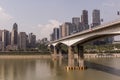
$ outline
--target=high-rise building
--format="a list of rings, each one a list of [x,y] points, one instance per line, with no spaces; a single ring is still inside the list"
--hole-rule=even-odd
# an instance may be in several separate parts
[[[95,9],[94,11],[93,9],[92,16],[92,24],[91,28],[95,27],[101,24],[100,17],[100,10]],[[93,44],[98,45],[112,43],[113,41],[113,37],[108,37],[106,38],[94,41]]]
[[[28,36],[29,44],[30,49],[31,48],[35,48],[36,42],[36,35],[35,35],[32,33],[31,32]]]
[[[51,33],[50,36],[50,41],[54,41],[54,33]]]
[[[24,50],[26,50],[27,42],[26,44],[27,38],[27,36],[25,32],[20,32],[19,35],[19,49]]]
[[[61,38],[65,37],[66,35],[66,28],[63,23],[60,27],[61,29],[60,33],[61,31]]]
[[[11,45],[16,46],[18,46],[18,26],[15,22],[13,25],[13,28],[11,34]]]
[[[2,31],[4,30],[0,30],[0,41],[2,41]]]
[[[62,38],[62,25],[60,25],[59,28],[59,38]]]
[[[87,10],[83,10],[82,12],[81,19],[81,23],[89,25],[88,24],[88,11]]]
[[[54,36],[54,40],[58,40],[59,38],[59,28],[54,28],[53,30]]]
[[[93,9],[92,18],[92,26],[90,27],[94,27],[97,26],[101,24],[100,19],[100,10],[95,9],[94,11]]]
[[[81,22],[83,29],[84,30],[89,29],[88,20],[88,11],[87,10],[83,10],[82,13],[81,18]]]
[[[27,40],[26,43],[26,47],[29,48],[29,38],[27,34],[26,35]]]
[[[85,30],[84,26],[85,26],[85,25],[82,24],[81,21],[78,26],[78,30],[77,28],[78,32],[84,31],[82,30]],[[86,27],[87,30],[89,27],[89,25],[86,25]]]
[[[4,42],[0,41],[0,51],[2,51],[3,47],[3,43]]]
[[[76,25],[79,25],[80,21],[80,18],[78,17],[73,17],[72,19],[72,23]]]
[[[60,33],[61,31],[61,37],[64,37],[69,35],[72,34],[73,30],[73,28],[72,23],[68,22],[63,23],[60,27],[61,27],[60,31],[61,29]]]
[[[80,19],[79,17],[73,17],[72,19],[73,29],[73,33],[79,32]]]
[[[9,32],[9,38],[8,36],[9,45],[11,45],[11,32]]]
[[[8,44],[9,45],[10,45],[9,40],[9,35],[10,37],[9,33],[10,34],[8,30],[3,30],[2,33],[2,40],[3,44],[2,48],[3,46],[3,52]]]

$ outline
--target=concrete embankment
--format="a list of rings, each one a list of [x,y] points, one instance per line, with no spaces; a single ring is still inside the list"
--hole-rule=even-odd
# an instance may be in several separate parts
[[[0,59],[47,59],[51,58],[51,55],[0,55]]]
[[[116,53],[112,54],[108,54],[110,55],[102,54],[84,54],[84,57],[87,58],[108,58],[106,57],[110,58],[108,57],[114,57],[118,58],[119,57],[120,59],[120,54]],[[78,55],[77,54],[73,55],[76,57],[74,58],[78,58]]]
[[[51,59],[52,55],[0,55],[0,59]],[[117,54],[107,55],[101,54],[103,55],[95,54],[84,54],[84,57],[87,58],[96,58],[109,57],[107,58],[112,57],[119,57],[120,59],[120,54],[119,54],[115,53]],[[76,54],[73,55],[75,56],[73,57],[78,58],[78,55]],[[59,55],[58,54],[58,56],[59,56]]]

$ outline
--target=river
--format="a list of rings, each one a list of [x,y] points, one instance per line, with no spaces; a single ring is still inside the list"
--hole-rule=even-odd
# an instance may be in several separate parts
[[[76,70],[72,71],[66,71],[65,66],[67,65],[66,60],[60,61],[62,60],[54,61],[50,60],[52,59],[0,59],[0,80],[120,80],[120,58],[95,58],[93,59],[86,59],[85,63],[88,67],[88,69],[84,71]]]

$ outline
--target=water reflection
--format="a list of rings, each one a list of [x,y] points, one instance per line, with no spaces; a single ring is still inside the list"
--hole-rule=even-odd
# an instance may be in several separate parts
[[[97,79],[104,80],[120,80],[120,65],[119,61],[120,59],[103,59],[87,60],[86,63],[87,64],[89,68],[87,70],[83,71],[78,71],[78,70],[66,72],[65,67],[67,64],[67,59],[58,58],[60,59],[53,61],[49,59],[40,59],[34,60],[36,59],[30,60],[0,60],[0,80],[99,80]],[[114,62],[118,62],[119,63],[114,63]]]
[[[1,65],[0,63],[0,80],[5,80],[5,72],[4,69],[5,71],[4,67],[5,69],[4,64]]]
[[[29,76],[34,75],[35,71],[34,68],[35,70],[35,62],[33,61],[25,62],[27,61],[21,60],[23,61],[19,60],[1,60],[0,63],[0,80],[26,80],[30,80],[29,77]],[[30,79],[32,80],[34,79]],[[23,78],[24,76],[24,79]]]
[[[100,64],[92,62],[87,61],[85,62],[88,67],[89,68],[94,69],[108,73],[113,75],[120,76],[120,69],[116,69],[116,68],[105,65]]]

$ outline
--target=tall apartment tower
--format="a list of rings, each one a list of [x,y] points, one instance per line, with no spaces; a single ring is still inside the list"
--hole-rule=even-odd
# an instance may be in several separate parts
[[[4,51],[6,47],[6,46],[10,45],[9,40],[10,34],[9,36],[10,32],[7,30],[3,30],[2,33],[2,41],[3,45],[2,48],[3,46],[2,50]]]
[[[59,38],[59,28],[54,28],[53,30],[54,36],[54,40],[58,40]]]
[[[101,24],[100,19],[100,10],[95,9],[94,11],[93,9],[92,16],[92,22],[93,22],[91,27],[95,27]]]
[[[64,37],[68,36],[69,35],[73,32],[73,28],[72,23],[68,22],[64,22],[66,23],[63,23],[60,27],[61,32],[60,30],[61,34],[61,38]]]
[[[88,11],[87,10],[83,10],[82,12],[81,19],[81,23],[89,25],[88,24]]]
[[[62,25],[60,25],[59,28],[59,38],[62,38]]]
[[[0,41],[2,41],[2,31],[4,30],[0,30]]]
[[[72,20],[73,29],[73,33],[79,32],[80,22],[80,18],[78,17],[73,17]]]
[[[54,33],[51,33],[50,36],[50,41],[54,41]]]
[[[14,45],[12,46],[16,45],[17,47],[18,43],[18,26],[15,22],[13,25],[13,28],[11,34],[11,45]]]
[[[26,50],[27,42],[26,43],[27,39],[27,36],[25,32],[20,32],[19,35],[19,49],[24,50]]]
[[[36,42],[36,35],[35,35],[32,33],[31,32],[28,36],[29,44],[30,49],[31,48],[35,48]]]
[[[78,17],[73,17],[72,19],[72,23],[78,25],[79,25],[80,21],[80,18]]]
[[[81,21],[83,28],[83,30],[89,29],[88,20],[88,11],[87,10],[83,10],[82,13],[81,17]]]

